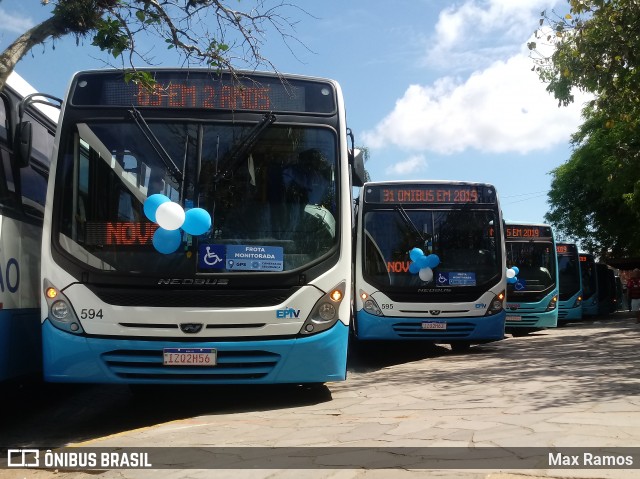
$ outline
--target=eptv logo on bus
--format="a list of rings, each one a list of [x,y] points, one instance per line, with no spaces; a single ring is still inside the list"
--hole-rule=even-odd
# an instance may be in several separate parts
[[[286,309],[276,310],[276,318],[280,319],[293,318],[299,318],[300,313],[300,309],[288,308],[284,308]]]

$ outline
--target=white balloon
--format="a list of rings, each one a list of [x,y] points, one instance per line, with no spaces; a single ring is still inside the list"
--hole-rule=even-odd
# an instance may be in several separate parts
[[[156,220],[159,226],[167,230],[175,230],[181,227],[185,220],[185,210],[177,203],[169,201],[161,204],[157,209],[156,214]]]
[[[426,267],[419,270],[419,276],[422,281],[428,282],[432,280],[433,278],[433,272],[431,268]]]
[[[509,268],[506,273],[507,278],[514,278],[516,275],[514,270]]]

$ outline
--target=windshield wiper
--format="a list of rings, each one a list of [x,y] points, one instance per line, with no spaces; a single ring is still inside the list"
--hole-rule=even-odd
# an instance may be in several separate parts
[[[134,121],[149,143],[158,155],[173,178],[180,184],[183,182],[183,175],[173,160],[152,131],[139,111],[133,106],[129,113]]]
[[[425,245],[427,243],[426,239],[416,226],[408,215],[405,209],[401,205],[397,205],[394,209],[398,212],[405,224],[415,235],[416,239],[420,240],[421,244]]]
[[[215,184],[237,169],[242,160],[253,147],[265,130],[276,121],[276,116],[272,113],[267,113],[261,121],[255,125],[243,139],[232,147],[225,155],[222,162],[225,168],[217,173],[213,179]]]

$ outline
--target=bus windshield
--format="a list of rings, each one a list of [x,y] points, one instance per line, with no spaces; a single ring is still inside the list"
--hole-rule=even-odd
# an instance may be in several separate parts
[[[501,274],[501,259],[499,245],[494,236],[494,225],[498,223],[495,212],[488,210],[475,210],[466,208],[453,210],[398,209],[392,210],[372,210],[366,212],[363,220],[364,228],[363,244],[364,248],[363,274],[367,280],[378,287],[416,288],[416,286],[457,287],[485,285]],[[434,270],[434,280],[426,282],[421,280],[419,276],[409,271],[410,260],[409,251],[415,247],[419,248],[427,255],[433,253],[439,256],[439,264]],[[438,281],[439,277],[447,280]]]
[[[585,301],[591,298],[598,290],[596,268],[595,262],[592,256],[584,255],[580,254],[580,264],[582,279],[583,298]]]
[[[552,241],[544,242],[508,242],[506,244],[507,267],[511,267],[516,266],[519,270],[518,275],[519,281],[515,284],[508,284],[507,287],[508,294],[519,295],[534,292],[543,292],[555,286],[556,273],[554,247]]]
[[[562,254],[558,253],[559,288],[560,301],[566,301],[581,290],[581,274],[578,256],[577,253]]]
[[[149,275],[171,273],[189,275],[196,273],[290,271],[314,262],[338,245],[337,138],[332,128],[266,124],[249,148],[241,149],[256,130],[256,123],[213,123],[145,118],[145,129],[133,118],[122,121],[94,120],[76,124],[62,141],[58,178],[56,206],[60,220],[57,240],[62,250],[95,271],[144,274]],[[158,226],[144,216],[144,201],[154,193],[161,193],[187,210],[198,206],[211,215],[212,226],[205,234],[195,237],[183,233],[180,247],[175,253],[161,254],[154,247],[152,237]],[[269,264],[261,261],[224,261],[224,248],[232,246],[260,252],[273,260]]]

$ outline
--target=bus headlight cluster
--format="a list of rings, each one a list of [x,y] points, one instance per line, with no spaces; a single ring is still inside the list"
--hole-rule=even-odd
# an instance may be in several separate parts
[[[575,302],[573,306],[574,307],[579,307],[582,303],[582,296],[578,296],[578,297]]]
[[[503,310],[505,298],[505,291],[502,291],[494,296],[490,303],[488,308],[484,316],[489,316],[498,313]]]
[[[43,286],[44,295],[47,303],[49,312],[48,317],[52,325],[64,331],[76,334],[82,334],[84,331],[68,299],[59,289],[54,286],[46,279],[44,279]]]
[[[305,335],[315,334],[331,328],[337,321],[339,317],[338,313],[340,305],[345,296],[346,286],[346,280],[342,282],[320,298],[316,303],[307,319],[305,321],[299,333]]]
[[[376,301],[364,291],[360,290],[359,295],[363,303],[363,308],[367,313],[378,316],[382,316],[382,311]]]
[[[554,295],[552,299],[550,301],[546,308],[546,311],[550,311],[554,310],[557,306],[557,302],[558,298],[557,295]]]

